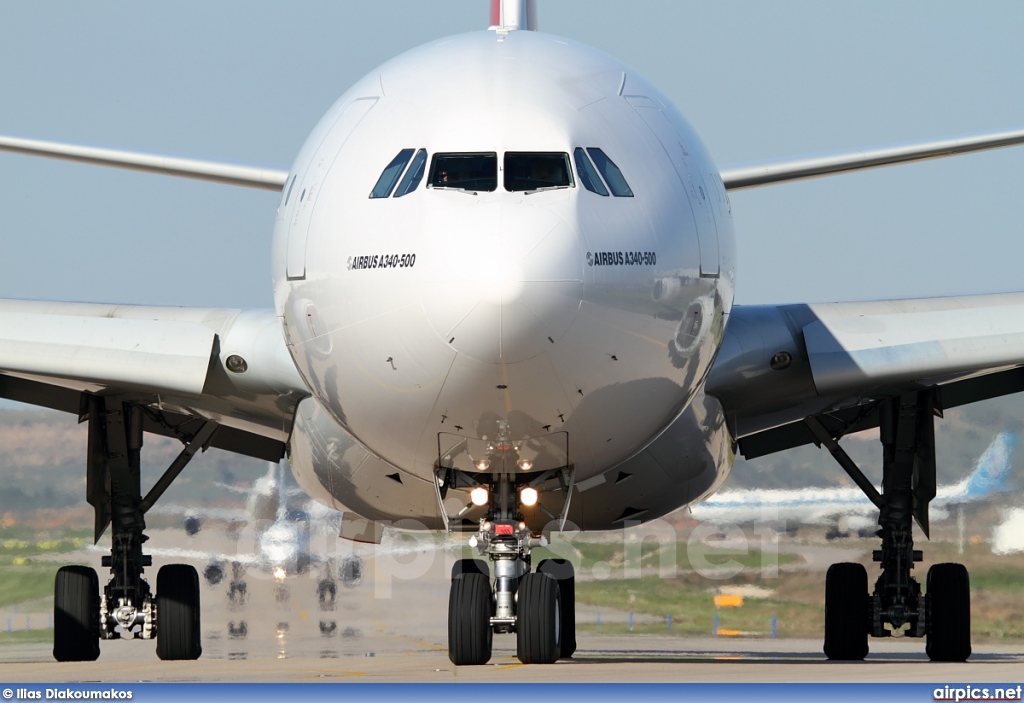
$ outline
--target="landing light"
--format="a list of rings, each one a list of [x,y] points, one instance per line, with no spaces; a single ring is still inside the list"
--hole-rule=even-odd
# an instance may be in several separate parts
[[[490,467],[490,463],[489,459],[484,458],[476,461],[476,467],[478,471],[487,471]]]
[[[248,366],[244,358],[236,354],[229,355],[225,362],[227,369],[233,373],[239,374],[247,371]]]
[[[528,471],[532,470],[533,466],[533,461],[526,459],[521,459],[517,462],[520,469],[524,471]]]
[[[538,502],[538,491],[534,488],[526,485],[520,492],[520,500],[523,505],[528,507],[533,506]]]
[[[482,506],[487,504],[489,497],[489,492],[485,487],[479,486],[471,491],[470,495],[472,503],[477,506]]]

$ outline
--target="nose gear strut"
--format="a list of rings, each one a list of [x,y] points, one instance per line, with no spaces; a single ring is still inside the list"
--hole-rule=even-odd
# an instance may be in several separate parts
[[[485,516],[477,520],[477,530],[468,543],[489,560],[464,558],[453,566],[449,608],[449,658],[457,665],[483,664],[490,660],[493,634],[516,633],[518,658],[524,663],[549,663],[572,656],[575,650],[575,593],[573,564],[561,559],[545,559],[531,572],[531,551],[548,543],[532,529],[530,522],[556,521],[560,530],[564,526],[574,481],[574,468],[567,466],[547,470],[523,471],[524,461],[518,457],[519,447],[507,437],[507,425],[501,423],[502,432],[480,457],[468,456],[473,466],[497,470],[473,472],[454,468],[452,456],[467,451],[465,442],[440,455],[435,484],[438,502],[448,530],[466,525],[466,513],[486,507]],[[537,488],[556,483],[554,490],[562,492],[562,507],[556,516],[540,503],[523,500],[528,487],[536,500]],[[474,499],[453,516],[448,514],[445,499],[454,490],[471,488],[485,491],[486,504]],[[524,506],[534,508],[528,520],[523,513]]]

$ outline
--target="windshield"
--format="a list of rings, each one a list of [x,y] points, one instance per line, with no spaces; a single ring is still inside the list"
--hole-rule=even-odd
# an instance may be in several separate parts
[[[414,149],[402,149],[387,166],[381,174],[369,197],[372,199],[385,198],[389,197],[395,185],[413,154]]]
[[[503,187],[508,191],[532,191],[544,189],[570,187],[573,183],[567,153],[513,152],[505,152]]]
[[[396,198],[401,197],[415,190],[418,186],[423,176],[426,159],[426,149],[420,149],[417,153],[412,163],[395,192],[394,197]]]
[[[432,188],[450,188],[471,191],[494,191],[497,187],[497,154],[492,153],[447,153],[435,154],[432,160],[428,185]]]
[[[621,171],[611,159],[599,148],[592,147],[587,149],[588,153],[607,184],[613,195],[617,197],[633,197],[633,194],[624,177]]]
[[[601,196],[608,196],[608,192],[597,173],[595,168],[587,156],[582,148],[578,147],[574,151],[574,156],[580,180],[584,188]]]

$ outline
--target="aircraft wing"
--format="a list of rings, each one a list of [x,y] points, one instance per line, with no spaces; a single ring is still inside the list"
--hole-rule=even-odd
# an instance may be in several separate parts
[[[1024,390],[1024,293],[1003,294],[851,303],[769,306],[735,306],[730,314],[723,344],[706,383],[706,392],[720,399],[742,455],[751,458],[810,443],[820,443],[824,433],[835,437],[878,426],[881,401],[903,393],[937,387],[936,411]]]
[[[719,171],[723,184],[730,191],[892,165],[1024,144],[1024,129],[974,134],[942,139],[888,146],[861,148],[825,154],[725,166]],[[256,166],[78,144],[0,135],[0,151],[37,156],[216,182],[238,186],[280,191],[287,180],[288,170],[277,167]]]
[[[246,311],[212,308],[188,308],[0,300],[0,397],[78,414],[81,418],[87,414],[87,394],[99,394],[137,403],[144,408],[144,430],[190,442],[209,420],[217,427],[205,445],[276,462],[283,456],[298,401],[309,394],[286,349],[278,319],[273,311]]]
[[[281,190],[288,176],[287,170],[272,167],[254,166],[100,147],[31,139],[0,135],[0,151],[60,159],[146,172],[222,183],[232,185],[277,191]]]
[[[724,167],[720,170],[720,176],[726,189],[733,191],[791,181],[808,179],[866,169],[875,168],[1017,145],[1024,143],[1024,129],[1017,129],[890,146],[864,148],[826,154],[784,159]]]

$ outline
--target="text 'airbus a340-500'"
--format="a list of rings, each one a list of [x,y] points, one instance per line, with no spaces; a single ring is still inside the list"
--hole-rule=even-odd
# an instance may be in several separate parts
[[[378,67],[341,96],[316,126],[288,171],[7,137],[0,149],[279,191],[272,256],[275,309],[256,311],[0,300],[0,396],[74,413],[88,423],[87,501],[95,507],[97,536],[111,528],[110,580],[102,587],[95,569],[64,566],[56,576],[54,656],[59,660],[95,660],[101,638],[152,638],[163,660],[200,657],[199,578],[191,565],[164,565],[153,589],[143,577],[145,514],[199,448],[212,447],[276,462],[286,455],[299,485],[314,499],[343,512],[342,538],[379,542],[384,527],[469,532],[481,558],[455,563],[449,601],[449,655],[457,665],[487,663],[494,633],[514,633],[522,662],[549,663],[574,654],[575,646],[573,566],[559,559],[531,563],[531,551],[560,529],[605,530],[646,521],[702,500],[722,486],[737,451],[750,458],[810,443],[826,446],[879,510],[880,574],[871,590],[862,564],[833,564],[826,577],[824,651],[831,660],[863,659],[871,636],[926,637],[930,659],[961,662],[971,654],[968,573],[960,564],[937,564],[928,571],[926,594],[914,576],[913,520],[927,533],[929,503],[936,491],[933,419],[944,409],[1024,389],[1024,294],[812,305],[734,306],[734,233],[729,191],[1024,143],[1024,129],[731,168],[717,168],[691,125],[659,90],[618,60],[575,42],[535,31],[532,1],[494,0],[489,27],[416,48]],[[836,443],[844,434],[879,427],[884,490],[878,491]],[[185,448],[147,495],[140,490],[140,454],[146,433],[177,437]]]

